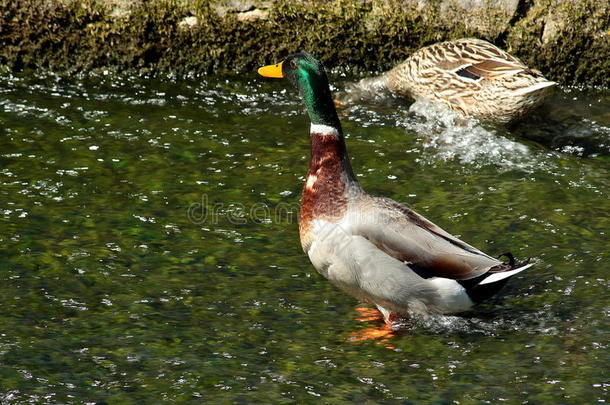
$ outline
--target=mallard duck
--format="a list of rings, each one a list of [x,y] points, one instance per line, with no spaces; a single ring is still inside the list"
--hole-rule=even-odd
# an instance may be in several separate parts
[[[365,192],[354,174],[349,160],[342,130],[323,66],[310,54],[302,52],[289,57],[281,63],[260,68],[259,74],[266,77],[287,78],[298,90],[305,103],[310,120],[311,155],[301,201],[299,228],[302,247],[319,273],[335,285],[357,298],[375,304],[389,325],[396,319],[415,313],[456,313],[469,310],[472,306],[496,293],[510,277],[528,268],[531,264],[517,265],[509,253],[509,263],[504,263],[453,236],[406,206],[387,198],[369,195]]]
[[[478,39],[467,38],[444,42],[425,47],[417,51],[404,62],[384,74],[374,82],[386,87],[393,93],[417,99],[424,98],[444,105],[466,116],[474,116],[483,120],[504,124],[518,119],[541,103],[555,82],[547,80],[540,71],[528,68],[524,63],[489,42]]]

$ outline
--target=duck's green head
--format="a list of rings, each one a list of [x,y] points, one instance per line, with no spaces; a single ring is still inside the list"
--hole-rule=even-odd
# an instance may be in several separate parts
[[[328,125],[340,129],[340,125],[332,98],[326,74],[323,65],[311,55],[305,52],[299,52],[289,57],[282,62],[275,65],[264,66],[257,70],[259,74],[266,77],[279,78],[286,78],[297,88],[305,103],[312,123]]]

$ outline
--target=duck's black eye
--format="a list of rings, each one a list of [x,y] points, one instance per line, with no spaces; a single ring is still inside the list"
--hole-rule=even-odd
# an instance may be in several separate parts
[[[295,69],[297,68],[297,64],[295,60],[291,60],[290,63],[291,68]]]

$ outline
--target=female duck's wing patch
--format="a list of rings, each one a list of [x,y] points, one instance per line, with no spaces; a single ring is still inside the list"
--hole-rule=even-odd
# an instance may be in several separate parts
[[[524,71],[527,69],[525,66],[511,62],[502,60],[489,59],[465,67],[457,71],[456,74],[460,75],[467,74],[475,76],[479,78],[491,78],[509,75],[513,75]]]
[[[527,66],[517,58],[507,53],[487,42],[471,39],[442,43],[438,44],[434,54],[437,65],[441,68],[452,72],[458,76],[470,80],[478,81],[485,78],[492,78],[500,76],[511,75],[528,70]]]

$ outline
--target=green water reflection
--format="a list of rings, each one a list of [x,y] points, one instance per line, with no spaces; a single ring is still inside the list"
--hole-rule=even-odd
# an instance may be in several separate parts
[[[496,255],[510,249],[519,257],[532,257],[538,265],[512,280],[498,297],[467,316],[413,320],[392,342],[393,351],[375,342],[353,343],[348,336],[366,326],[354,320],[356,301],[335,289],[317,274],[299,247],[296,209],[309,154],[308,122],[294,92],[284,83],[237,77],[184,81],[113,78],[66,79],[7,75],[0,79],[0,325],[0,398],[7,403],[154,403],[158,402],[263,403],[325,402],[414,403],[479,403],[504,399],[512,403],[591,403],[608,399],[608,269],[610,92],[599,90],[560,92],[536,119],[513,129],[477,128],[485,134],[466,142],[457,134],[444,138],[440,129],[402,111],[402,103],[356,105],[341,112],[355,171],[368,191],[404,202],[468,242]],[[580,117],[562,118],[568,109]]]

